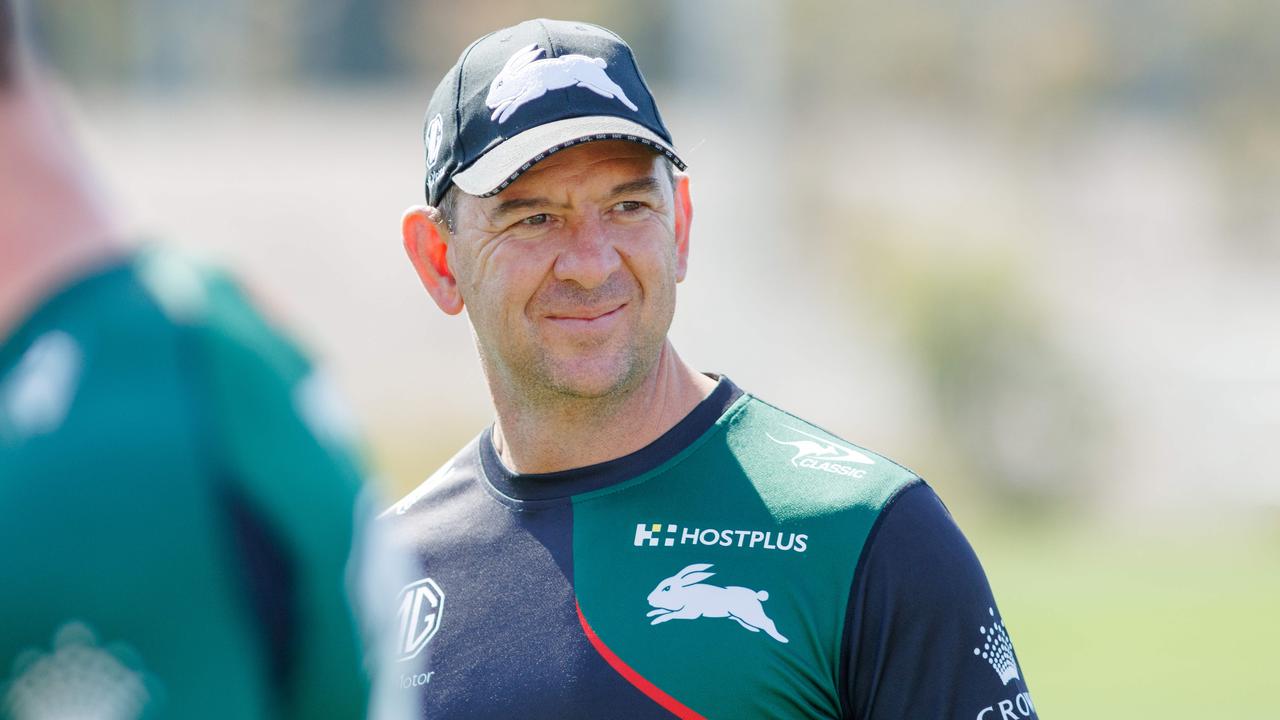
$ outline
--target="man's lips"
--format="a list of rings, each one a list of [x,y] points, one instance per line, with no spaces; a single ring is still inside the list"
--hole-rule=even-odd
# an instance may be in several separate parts
[[[557,311],[553,313],[547,313],[544,317],[548,320],[558,325],[570,327],[589,327],[602,326],[618,316],[628,304],[624,302],[618,305],[591,309],[577,309]]]

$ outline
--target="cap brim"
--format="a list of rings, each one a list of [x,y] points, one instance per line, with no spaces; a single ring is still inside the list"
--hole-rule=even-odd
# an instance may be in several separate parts
[[[535,164],[561,149],[587,142],[605,140],[625,140],[644,144],[665,155],[680,169],[684,170],[686,166],[669,144],[650,130],[635,122],[614,116],[585,116],[555,121],[532,128],[506,140],[490,150],[469,167],[453,176],[452,181],[461,190],[472,195],[485,197],[497,194]]]

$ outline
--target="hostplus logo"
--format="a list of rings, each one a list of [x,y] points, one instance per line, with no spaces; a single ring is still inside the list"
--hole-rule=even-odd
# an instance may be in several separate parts
[[[634,547],[672,547],[678,545],[733,547],[750,549],[792,551],[803,553],[807,550],[808,535],[803,533],[786,532],[775,530],[770,531],[705,528],[659,523],[638,523],[635,528]]]
[[[817,470],[839,475],[856,478],[866,477],[866,470],[850,464],[875,465],[874,460],[863,453],[836,443],[825,438],[788,426],[783,426],[786,432],[781,434],[790,436],[781,439],[766,433],[767,437],[777,444],[791,447],[796,452],[789,462],[796,467]]]

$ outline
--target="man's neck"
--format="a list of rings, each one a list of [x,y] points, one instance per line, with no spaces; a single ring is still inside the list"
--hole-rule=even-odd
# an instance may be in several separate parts
[[[69,280],[124,253],[112,214],[84,169],[84,163],[68,128],[51,105],[51,101],[32,90],[0,98],[0,343],[43,297]]]
[[[521,474],[554,472],[603,462],[627,455],[648,445],[674,426],[712,392],[717,382],[685,365],[668,341],[653,368],[643,381],[620,397],[598,400],[592,399],[554,408],[520,408],[494,397],[499,417],[493,432],[495,449],[507,467]]]

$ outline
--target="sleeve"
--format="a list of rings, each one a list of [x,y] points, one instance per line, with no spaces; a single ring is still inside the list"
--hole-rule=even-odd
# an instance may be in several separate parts
[[[256,620],[263,643],[263,662],[284,718],[364,717],[369,699],[369,683],[356,615],[348,590],[348,562],[357,538],[357,500],[362,488],[362,472],[348,418],[332,386],[293,345],[273,330],[227,279],[207,277],[205,311],[194,330],[199,378],[204,388],[211,459],[221,480],[218,495],[229,509],[227,522],[235,541],[250,613]]]
[[[376,513],[383,503],[366,491],[358,504],[356,519],[356,540],[348,567],[348,581],[364,641],[366,665],[372,684],[367,716],[369,720],[396,720],[422,716],[421,694],[401,686],[404,675],[415,675],[426,666],[428,652],[424,652],[413,662],[407,662],[401,657],[400,646],[398,604],[399,595],[415,575],[413,558],[397,546],[390,523],[381,520]]]
[[[937,495],[922,481],[905,488],[882,512],[864,548],[852,585],[843,646],[842,699],[845,719],[884,720],[907,718],[953,718],[957,720],[1024,720],[1037,717],[1018,659],[978,558]]]

